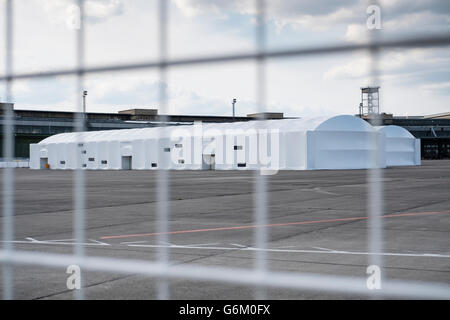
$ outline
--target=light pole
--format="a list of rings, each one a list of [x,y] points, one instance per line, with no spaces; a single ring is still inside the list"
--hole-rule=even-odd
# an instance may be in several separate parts
[[[86,101],[87,91],[85,91],[87,90],[83,91],[83,113],[85,116],[86,110]]]
[[[87,117],[86,116],[86,100],[87,92],[85,89],[83,92],[83,119],[84,125],[82,126],[86,126]]]
[[[235,104],[237,100],[235,99],[237,98],[233,98],[232,103],[232,114],[234,120],[235,117]]]

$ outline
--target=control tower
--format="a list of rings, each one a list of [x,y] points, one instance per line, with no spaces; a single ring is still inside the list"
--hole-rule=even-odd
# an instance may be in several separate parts
[[[379,104],[379,88],[381,87],[377,86],[379,87],[362,87],[361,90],[361,102],[359,106],[359,113],[360,117],[370,115],[377,115],[380,113]]]

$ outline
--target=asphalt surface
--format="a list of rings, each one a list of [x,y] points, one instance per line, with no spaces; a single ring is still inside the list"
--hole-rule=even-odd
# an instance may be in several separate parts
[[[160,244],[152,233],[157,232],[156,201],[157,171],[87,171],[86,253],[91,256],[156,260],[158,245],[169,246],[171,263],[226,267],[253,268],[255,264],[255,252],[244,248],[254,247],[253,185],[254,173],[249,171],[170,171],[169,231],[178,233],[168,234],[168,243]],[[282,171],[268,178],[268,246],[267,257],[270,270],[364,277],[369,263],[367,207],[367,170],[341,170],[337,171]],[[383,211],[385,215],[410,213],[418,215],[399,215],[383,219],[383,248],[389,255],[383,256],[385,278],[450,284],[450,161],[424,161],[421,167],[388,168],[381,170],[384,194]],[[73,253],[73,171],[15,169],[15,249],[40,252]],[[66,287],[67,274],[65,268],[49,268],[30,266],[14,266],[14,293],[16,299],[72,299],[74,293]],[[133,274],[125,275],[86,271],[86,298],[91,299],[156,299],[157,286],[155,279]],[[175,299],[254,299],[254,290],[249,287],[202,281],[176,280],[170,282],[170,298]],[[278,289],[269,289],[265,297],[272,299],[341,299],[366,297],[357,295]]]

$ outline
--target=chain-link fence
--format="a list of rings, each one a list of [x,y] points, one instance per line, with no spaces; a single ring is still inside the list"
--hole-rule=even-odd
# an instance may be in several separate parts
[[[156,261],[120,259],[86,256],[83,244],[85,237],[86,178],[84,170],[74,170],[74,218],[73,229],[77,243],[72,255],[15,250],[13,245],[14,235],[14,200],[15,180],[13,168],[5,168],[3,174],[3,247],[0,252],[0,260],[3,271],[3,298],[8,299],[14,298],[13,278],[15,265],[29,265],[51,267],[65,267],[78,264],[83,270],[130,274],[139,274],[159,279],[158,298],[163,299],[170,298],[168,282],[173,279],[202,280],[255,287],[256,298],[264,298],[265,288],[286,288],[298,290],[319,290],[389,297],[422,298],[450,298],[450,288],[445,284],[403,281],[384,279],[381,290],[368,290],[365,278],[273,271],[268,269],[265,250],[255,250],[256,263],[254,270],[235,268],[192,265],[171,265],[167,246],[161,246]],[[266,61],[287,58],[301,58],[365,51],[371,55],[372,81],[377,84],[379,77],[377,58],[385,49],[406,49],[445,46],[450,45],[450,35],[432,35],[425,37],[406,37],[390,40],[381,40],[373,37],[369,43],[329,45],[270,50],[266,48],[265,9],[265,0],[255,0],[256,12],[256,50],[252,52],[169,59],[167,49],[168,27],[168,0],[159,0],[159,56],[157,60],[138,63],[117,64],[100,67],[85,67],[85,0],[75,1],[80,13],[80,23],[76,38],[77,68],[31,73],[14,73],[13,0],[5,0],[5,9],[0,20],[5,37],[6,74],[0,76],[0,84],[6,88],[6,102],[14,101],[12,89],[13,82],[22,79],[40,79],[61,76],[77,76],[78,93],[83,91],[85,76],[102,73],[121,73],[136,70],[159,70],[160,83],[168,83],[167,73],[169,69],[184,66],[210,65],[242,61],[253,62],[258,65],[256,70],[257,102],[260,112],[265,111],[266,95]],[[367,177],[368,187],[367,200],[369,248],[368,264],[383,268],[382,225],[383,206],[382,189],[382,169],[369,169]],[[169,196],[171,191],[168,182],[170,171],[159,169],[157,183],[157,213],[159,241],[168,242]],[[266,199],[268,184],[267,176],[254,172],[254,224],[260,226],[267,224],[269,214]],[[12,110],[5,109],[3,132],[4,159],[13,159],[13,133],[14,119]],[[254,228],[255,248],[265,249],[268,239],[266,228]],[[159,105],[162,115],[167,107],[167,86],[160,86]],[[84,131],[81,98],[77,108],[76,131]],[[84,290],[75,290],[76,298],[84,299]]]

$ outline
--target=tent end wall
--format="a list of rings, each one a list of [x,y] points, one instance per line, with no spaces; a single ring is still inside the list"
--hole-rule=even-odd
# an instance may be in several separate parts
[[[386,168],[386,153],[385,151],[386,139],[385,135],[377,132],[361,132],[357,131],[344,133],[351,143],[346,145],[340,145],[334,140],[339,139],[340,132],[330,131],[308,131],[307,135],[306,156],[307,170],[336,170],[382,168]],[[378,156],[375,162],[371,159],[374,153]],[[384,150],[381,152],[374,152],[375,149]],[[372,136],[375,135],[375,140]]]
[[[415,142],[415,165],[421,166],[421,141],[420,139],[416,139]]]

